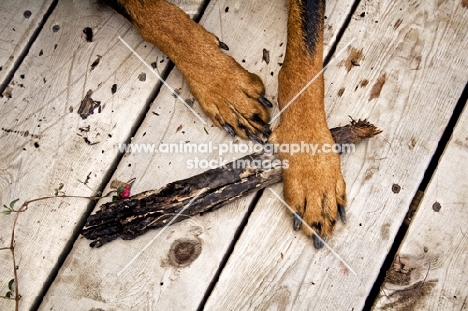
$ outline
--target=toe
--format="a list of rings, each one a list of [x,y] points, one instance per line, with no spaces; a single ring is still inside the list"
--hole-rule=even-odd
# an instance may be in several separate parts
[[[244,91],[246,93],[248,97],[257,99],[258,100],[265,95],[265,88],[263,83],[261,79],[258,75],[245,71],[245,72],[247,76],[243,76],[242,78],[242,82],[240,83],[243,83],[248,82],[245,84],[240,84]]]
[[[293,216],[293,229],[296,231],[298,231],[300,228],[302,224],[302,217],[300,213],[296,212],[295,212]]]
[[[258,99],[261,104],[267,108],[272,108],[273,106],[273,105],[268,99],[263,96],[262,96]]]
[[[344,206],[346,206],[346,184],[343,178],[343,177],[340,176],[340,177],[336,184],[336,199],[338,204]]]
[[[217,38],[218,40],[218,44],[221,49],[228,51],[229,49],[229,47],[223,42],[219,40],[219,38]]]
[[[233,128],[230,124],[226,123],[223,126],[223,127],[230,136],[235,137],[235,133]]]
[[[347,222],[347,220],[346,211],[344,207],[345,206],[339,205],[338,206],[338,212],[341,220],[345,225]]]
[[[264,140],[255,134],[253,133],[248,133],[249,140],[250,138],[251,140],[263,145],[263,144],[267,143]]]
[[[312,238],[314,247],[317,249],[320,249],[325,245],[326,241],[326,237],[320,237],[319,235],[315,234],[313,234]]]

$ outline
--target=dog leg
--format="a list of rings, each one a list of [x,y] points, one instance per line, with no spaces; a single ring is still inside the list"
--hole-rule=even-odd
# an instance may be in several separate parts
[[[282,113],[279,127],[273,133],[269,141],[282,144],[315,144],[319,147],[317,153],[303,152],[292,155],[284,152],[279,153],[280,159],[289,161],[289,168],[283,171],[284,193],[285,200],[295,212],[293,216],[293,226],[295,230],[301,228],[308,236],[312,236],[315,248],[322,248],[323,242],[307,227],[310,226],[324,241],[330,236],[338,214],[345,221],[346,217],[344,207],[346,203],[345,183],[341,173],[339,154],[327,151],[321,147],[331,147],[334,142],[327,126],[324,108],[324,84],[322,74]],[[289,0],[288,35],[286,55],[279,76],[279,105],[281,109],[322,69],[323,61],[323,23],[325,4],[325,0]],[[304,225],[301,219],[308,225]]]
[[[259,77],[245,70],[231,57],[222,52],[220,48],[228,48],[215,35],[207,31],[200,25],[191,20],[188,15],[176,6],[162,0],[102,0],[126,18],[145,40],[153,44],[169,57],[181,72],[190,88],[191,92],[205,112],[210,117],[214,124],[225,129],[231,135],[254,140],[260,142],[271,133],[267,123],[269,119],[268,108],[273,105],[264,97],[265,89],[263,83]]]

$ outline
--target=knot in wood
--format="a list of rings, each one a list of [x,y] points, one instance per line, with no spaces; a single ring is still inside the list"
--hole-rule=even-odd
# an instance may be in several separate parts
[[[197,259],[200,254],[202,249],[201,244],[199,240],[189,239],[181,239],[174,241],[169,251],[169,259],[172,264],[177,267],[185,267],[187,266]]]
[[[441,209],[441,205],[440,203],[436,201],[432,206],[432,207],[435,212],[439,212]]]
[[[392,188],[393,193],[397,194],[398,193],[399,193],[401,189],[400,185],[396,184],[394,184],[393,183]]]

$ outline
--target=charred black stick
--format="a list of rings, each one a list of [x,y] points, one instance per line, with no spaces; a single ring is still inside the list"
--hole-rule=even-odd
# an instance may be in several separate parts
[[[200,174],[186,179],[173,182],[157,190],[152,190],[140,193],[123,200],[102,204],[97,212],[89,216],[81,235],[94,241],[90,243],[90,247],[98,247],[119,237],[123,239],[133,239],[151,229],[163,227],[174,217],[196,196],[195,200],[172,222],[174,223],[195,215],[215,210],[241,197],[269,186],[281,181],[282,170],[281,165],[273,165],[269,167],[264,163],[281,163],[275,154],[252,154],[215,169],[208,170]],[[352,121],[348,125],[331,129],[332,136],[337,144],[356,144],[364,139],[372,137],[382,132],[365,120]]]

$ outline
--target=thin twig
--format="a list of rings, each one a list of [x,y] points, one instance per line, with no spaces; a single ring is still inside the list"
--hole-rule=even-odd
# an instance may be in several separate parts
[[[17,273],[18,267],[16,263],[15,250],[15,230],[19,217],[21,213],[27,210],[29,204],[36,202],[50,199],[65,198],[80,198],[92,200],[97,200],[103,198],[98,196],[91,197],[79,196],[61,195],[59,196],[49,196],[33,199],[26,201],[21,205],[19,209],[14,211],[15,215],[16,214],[14,219],[11,233],[10,246],[1,248],[0,250],[5,250],[9,249],[12,255],[13,270],[14,280],[14,289],[15,311],[19,311],[19,304],[21,297],[19,290],[18,271]]]

